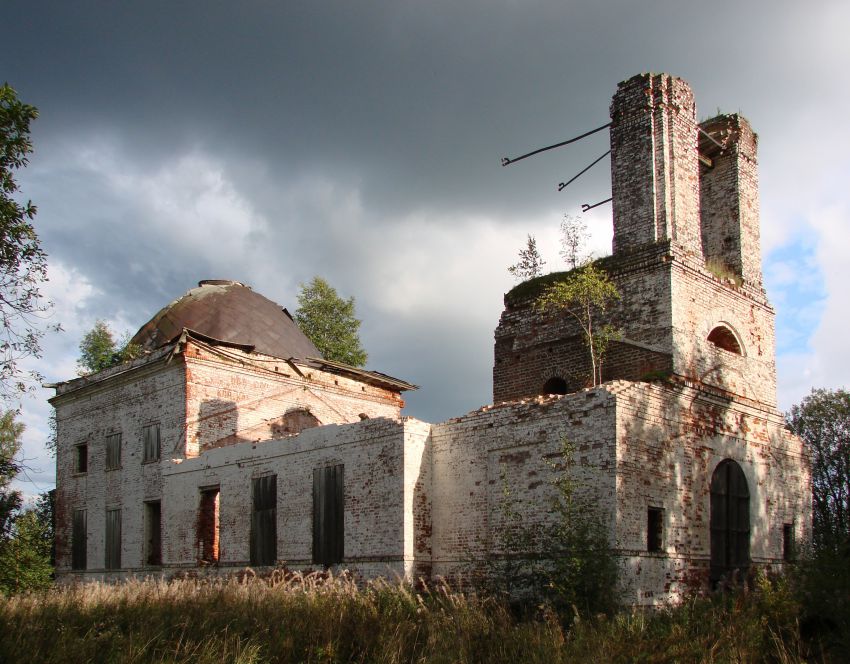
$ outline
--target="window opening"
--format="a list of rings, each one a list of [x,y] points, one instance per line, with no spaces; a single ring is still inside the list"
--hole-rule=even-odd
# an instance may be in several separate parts
[[[160,460],[161,449],[160,440],[160,425],[157,423],[143,427],[143,462],[148,462]]]
[[[110,509],[106,511],[106,527],[105,568],[109,570],[118,569],[121,567],[121,509]]]
[[[218,487],[201,490],[200,504],[198,520],[198,535],[200,559],[204,564],[215,564],[219,563],[220,492]]]
[[[75,447],[74,472],[77,473],[87,473],[88,459],[88,444],[80,444]]]
[[[71,566],[73,570],[85,570],[87,566],[87,511],[84,509],[78,509],[73,512],[71,551]]]
[[[547,380],[543,387],[541,394],[546,395],[552,394],[563,395],[567,394],[567,383],[563,378],[555,376]]]
[[[119,433],[108,435],[106,441],[106,449],[105,470],[112,470],[120,468],[121,462],[121,434]]]
[[[253,479],[253,506],[251,526],[250,553],[251,564],[257,566],[271,565],[275,564],[277,557],[276,507],[277,497],[276,474]]]
[[[314,469],[313,476],[313,562],[327,566],[342,562],[344,558],[344,465],[338,465]]]
[[[728,328],[724,326],[719,326],[714,328],[708,336],[708,341],[720,348],[729,352],[740,355],[743,354],[741,346],[738,340],[732,331]]]
[[[710,495],[710,509],[711,561],[710,572],[711,580],[715,584],[723,578],[732,578],[736,573],[743,574],[748,569],[750,560],[749,551],[750,528],[749,507],[749,493],[746,478],[742,469],[735,461],[727,459],[718,465],[712,477]]]
[[[145,502],[145,561],[148,566],[160,566],[162,562],[161,539],[161,501]]]
[[[647,511],[647,551],[652,552],[661,552],[663,539],[663,509],[656,507],[649,507]]]
[[[791,562],[795,560],[795,550],[794,523],[785,523],[783,526],[783,560],[787,562]]]

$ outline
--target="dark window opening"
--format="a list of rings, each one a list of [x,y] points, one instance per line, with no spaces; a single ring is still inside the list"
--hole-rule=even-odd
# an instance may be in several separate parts
[[[219,488],[201,490],[197,532],[200,558],[201,562],[208,564],[217,564],[219,560],[220,496]]]
[[[542,389],[541,394],[546,395],[552,394],[559,395],[563,395],[567,394],[567,383],[563,378],[555,376],[547,380]]]
[[[159,460],[161,455],[160,432],[160,426],[158,423],[143,427],[143,462],[150,462]]]
[[[344,465],[338,465],[314,469],[313,476],[313,562],[327,566],[343,562],[344,556]]]
[[[87,511],[83,509],[73,511],[71,547],[71,566],[73,570],[85,570],[87,567]]]
[[[647,551],[652,552],[662,552],[663,530],[663,509],[655,507],[649,507],[647,513]]]
[[[109,570],[119,569],[121,566],[121,509],[111,509],[106,511],[106,527],[105,568]]]
[[[750,560],[749,550],[750,538],[749,493],[746,478],[742,469],[735,461],[727,459],[718,465],[712,476],[710,494],[710,544],[711,554],[710,577],[714,584],[724,578],[728,579],[745,574],[749,566]]]
[[[257,566],[275,565],[277,557],[277,542],[276,513],[277,497],[276,474],[253,479],[253,505],[251,527],[250,550],[250,560],[252,565]]]
[[[791,562],[795,560],[796,556],[795,548],[794,523],[783,524],[783,560],[787,562]]]
[[[161,516],[161,505],[160,501],[145,502],[145,561],[148,566],[160,566],[162,563],[161,536],[161,529],[162,525]]]
[[[75,447],[74,470],[75,473],[86,473],[88,464],[88,448],[87,444],[80,444]]]
[[[718,326],[712,330],[707,339],[709,342],[722,349],[735,354],[743,355],[741,346],[733,332],[728,328],[724,326]]]
[[[121,462],[121,434],[119,433],[108,435],[106,441],[106,447],[105,470],[112,470],[120,468]]]

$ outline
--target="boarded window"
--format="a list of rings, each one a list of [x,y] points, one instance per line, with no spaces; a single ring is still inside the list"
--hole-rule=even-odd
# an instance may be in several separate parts
[[[656,507],[649,507],[647,513],[647,551],[652,552],[658,552],[662,551],[663,533],[663,509]]]
[[[742,349],[740,344],[734,333],[728,328],[721,325],[712,330],[707,339],[711,343],[720,348],[735,354],[742,355]]]
[[[160,566],[162,563],[161,538],[161,505],[160,501],[145,502],[145,563],[149,566]]]
[[[197,530],[199,556],[201,563],[214,564],[219,563],[219,500],[220,492],[218,488],[201,490]]]
[[[796,556],[796,551],[794,531],[794,527],[793,523],[783,524],[783,560],[787,562],[791,562],[795,560]]]
[[[106,470],[111,470],[120,468],[121,464],[121,433],[115,433],[106,437],[106,453],[105,466]]]
[[[277,495],[276,474],[253,479],[252,489],[253,499],[250,545],[250,560],[252,565],[258,566],[271,565],[275,564],[277,557],[277,542],[276,515]]]
[[[110,509],[106,511],[106,528],[105,551],[105,568],[109,570],[114,569],[119,569],[121,566],[121,509]]]
[[[749,551],[750,529],[749,506],[749,493],[746,478],[742,469],[735,461],[727,459],[718,465],[712,477],[710,499],[711,568],[710,573],[712,582],[716,582],[725,577],[730,578],[735,574],[741,575],[746,572],[750,561]]]
[[[84,509],[73,511],[71,551],[71,567],[75,570],[85,570],[87,566],[87,511]]]
[[[143,427],[143,462],[150,462],[159,460],[161,452],[160,441],[160,425],[157,423]]]
[[[313,562],[327,566],[342,562],[344,557],[344,465],[338,465],[314,469],[313,476]]]
[[[74,473],[86,473],[88,464],[88,444],[80,444],[75,447],[74,464]]]

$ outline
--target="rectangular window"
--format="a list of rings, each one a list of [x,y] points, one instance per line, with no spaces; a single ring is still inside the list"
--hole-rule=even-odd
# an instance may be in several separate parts
[[[158,423],[143,427],[143,462],[150,462],[159,460],[161,452],[160,441],[160,426]]]
[[[275,564],[277,557],[276,511],[277,497],[276,474],[253,479],[253,505],[251,525],[250,552],[251,564],[256,566],[271,565]]]
[[[339,465],[313,469],[313,562],[327,566],[342,562],[344,557],[344,465]]]
[[[217,564],[219,560],[219,550],[220,504],[219,499],[220,491],[218,487],[201,490],[200,503],[198,518],[197,534],[200,562],[208,564]]]
[[[121,509],[107,509],[106,513],[105,568],[109,570],[121,568]]]
[[[74,473],[87,473],[88,459],[88,447],[86,443],[75,446],[74,467]]]
[[[115,433],[106,437],[106,453],[105,466],[106,470],[112,470],[120,468],[121,464],[121,433]]]
[[[663,543],[663,509],[655,507],[649,507],[647,513],[647,551],[652,552],[661,552]]]
[[[162,564],[161,541],[161,501],[145,502],[145,563],[149,566],[159,566]]]
[[[795,560],[795,548],[794,525],[793,523],[783,524],[783,560],[787,562],[791,562]]]
[[[87,566],[87,511],[84,509],[80,509],[73,512],[71,551],[71,566],[73,570],[85,570]]]

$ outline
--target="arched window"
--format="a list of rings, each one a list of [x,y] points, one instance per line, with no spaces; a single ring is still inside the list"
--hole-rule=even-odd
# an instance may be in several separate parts
[[[709,342],[722,349],[739,355],[743,355],[742,347],[738,339],[732,330],[723,325],[719,325],[711,331],[707,338]]]
[[[749,566],[750,559],[749,550],[750,535],[749,494],[746,478],[742,469],[735,461],[728,459],[721,462],[716,468],[712,477],[710,491],[710,577],[713,585],[724,577],[729,578],[736,572],[743,576]]]
[[[563,378],[555,376],[547,380],[541,391],[542,396],[552,394],[563,395],[567,394],[567,386],[566,382]]]

